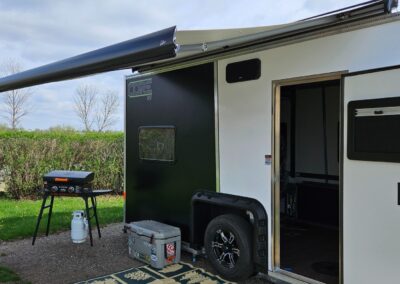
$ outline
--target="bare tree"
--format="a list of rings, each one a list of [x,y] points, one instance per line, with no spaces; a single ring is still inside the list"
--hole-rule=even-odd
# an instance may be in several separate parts
[[[76,91],[75,102],[75,110],[82,123],[84,126],[85,131],[92,131],[94,122],[98,131],[104,131],[110,127],[116,122],[115,115],[119,105],[118,94],[116,91],[110,90],[102,94],[99,101],[99,93],[96,87],[89,85],[83,85],[78,87]]]
[[[15,130],[19,126],[22,119],[24,117],[29,113],[29,99],[32,93],[31,93],[30,89],[19,89],[9,91],[2,94],[3,107],[1,115],[8,123],[11,129]],[[3,76],[14,74],[20,72],[22,69],[20,64],[14,60],[10,59],[2,64],[1,72]]]
[[[80,119],[83,125],[84,125],[85,131],[91,131],[94,119],[93,118],[94,113],[96,106],[96,98],[98,91],[96,87],[88,85],[82,85],[77,88],[76,93],[74,100],[75,104],[75,111]]]
[[[96,122],[97,128],[99,132],[106,130],[116,122],[115,115],[119,105],[118,94],[116,91],[109,90],[103,95],[100,103],[97,110],[96,117]]]

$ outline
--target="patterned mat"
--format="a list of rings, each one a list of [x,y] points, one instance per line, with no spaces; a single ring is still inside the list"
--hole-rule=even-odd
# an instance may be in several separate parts
[[[95,284],[121,284],[119,283],[130,284],[138,283],[167,284],[179,283],[192,284],[198,283],[205,284],[233,283],[231,282],[227,282],[221,278],[202,269],[194,267],[188,263],[181,263],[168,266],[163,269],[159,270],[152,268],[149,266],[142,266],[137,268],[133,268],[119,272],[104,276],[76,283],[77,284],[82,284],[86,283]]]

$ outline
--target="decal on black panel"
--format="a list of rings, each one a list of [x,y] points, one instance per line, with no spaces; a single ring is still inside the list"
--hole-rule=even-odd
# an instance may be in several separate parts
[[[147,97],[147,100],[151,100],[152,96],[152,78],[148,78],[148,79],[139,80],[139,81],[130,82],[128,85],[128,97],[130,98]]]

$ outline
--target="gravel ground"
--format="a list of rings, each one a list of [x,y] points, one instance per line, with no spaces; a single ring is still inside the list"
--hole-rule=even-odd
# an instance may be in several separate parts
[[[8,267],[18,273],[23,280],[33,283],[72,283],[143,265],[143,264],[128,257],[127,242],[127,234],[122,233],[123,223],[118,224],[113,224],[102,228],[102,238],[98,240],[97,232],[93,231],[94,241],[94,247],[90,247],[89,241],[83,244],[73,244],[70,239],[70,232],[68,231],[52,235],[48,237],[38,237],[34,246],[31,245],[31,239],[26,239],[9,242],[0,242],[0,265]],[[212,273],[215,273],[207,260],[201,258],[193,265],[202,268]],[[270,283],[260,277],[256,276],[243,283]],[[184,262],[191,263],[191,259],[190,255],[183,253],[182,258]]]

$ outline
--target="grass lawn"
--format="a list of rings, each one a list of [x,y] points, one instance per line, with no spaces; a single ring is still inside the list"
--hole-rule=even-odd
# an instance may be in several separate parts
[[[0,265],[0,283],[5,282],[16,282],[21,280],[19,276],[9,269],[4,267],[1,267]]]
[[[33,201],[31,200],[20,200],[20,201],[5,199],[0,199],[0,241],[12,240],[22,238],[31,237],[34,231],[42,200]],[[83,210],[85,207],[83,198],[69,198],[56,197],[54,200],[53,212],[51,220],[50,233],[66,230],[70,229],[72,214],[73,210]],[[121,222],[123,218],[123,201],[122,197],[108,196],[102,196],[97,198],[97,204],[99,221],[101,226],[111,223],[117,222]],[[45,209],[39,230],[38,236],[45,232],[47,221],[48,209]],[[92,218],[92,225],[96,221]],[[46,200],[49,204],[50,199]]]

